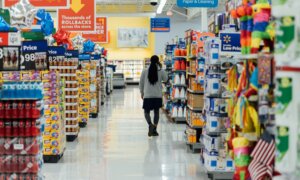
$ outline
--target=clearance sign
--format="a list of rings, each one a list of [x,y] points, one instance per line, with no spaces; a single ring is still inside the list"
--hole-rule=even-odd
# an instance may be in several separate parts
[[[79,32],[88,31],[95,31],[96,27],[95,23],[96,5],[95,0],[70,0],[70,9],[59,9],[58,12],[58,28],[61,29],[68,31],[81,31]]]
[[[108,43],[108,39],[107,22],[107,17],[97,17],[96,20],[96,31],[94,32],[86,32],[82,33],[82,37],[86,39],[89,39],[94,42],[103,43]]]
[[[65,8],[69,6],[69,0],[29,0],[29,1],[33,6],[46,8],[61,7],[59,8],[63,7]],[[9,7],[19,2],[19,0],[2,0],[3,4],[3,7]]]

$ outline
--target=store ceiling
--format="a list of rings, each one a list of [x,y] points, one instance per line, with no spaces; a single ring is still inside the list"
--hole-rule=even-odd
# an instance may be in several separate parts
[[[157,9],[158,5],[154,6],[150,5],[150,0],[97,0],[97,13],[155,13]],[[164,8],[164,12],[165,12],[171,9],[176,8],[176,1],[178,0],[167,0],[167,2]]]

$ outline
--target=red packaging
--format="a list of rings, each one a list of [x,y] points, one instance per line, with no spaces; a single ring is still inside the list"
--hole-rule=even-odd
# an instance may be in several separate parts
[[[25,118],[25,110],[24,103],[20,101],[18,104],[18,116],[20,119]]]
[[[0,119],[3,119],[5,115],[4,112],[5,114],[4,105],[4,104],[1,100],[0,103]]]
[[[30,172],[33,173],[38,173],[38,170],[39,168],[37,160],[35,156],[32,156],[31,159],[32,167],[30,168]]]
[[[10,119],[6,119],[5,122],[5,136],[7,137],[11,137],[12,135],[12,123]]]
[[[29,149],[30,154],[34,155],[38,154],[39,150],[39,146],[38,142],[36,138],[32,138],[31,140],[30,147],[31,145],[30,151]]]
[[[31,166],[31,157],[29,156],[25,156],[24,159],[24,167],[25,167],[22,172],[23,173],[30,173],[30,168],[31,170],[30,166],[31,168],[30,164]]]
[[[4,165],[4,171],[7,173],[11,173],[12,171],[12,156],[11,155],[9,156],[5,156]]]
[[[17,101],[13,101],[11,105],[11,111],[12,115],[11,113],[11,118],[16,119],[18,118],[18,105]]]
[[[24,173],[23,172],[26,168],[25,159],[24,158],[26,157],[22,156],[19,156],[18,159],[20,173]]]
[[[28,100],[25,104],[25,118],[31,118],[31,104]]]
[[[25,122],[25,129],[24,127],[25,131],[24,129],[25,133],[25,137],[27,137],[31,136],[31,121],[27,119]]]
[[[22,120],[21,119],[18,123],[19,132],[19,136],[22,137],[26,136],[25,135],[25,122]]]
[[[21,170],[19,170],[18,160],[18,156],[13,156],[11,162],[12,173],[13,172],[17,173]]]
[[[36,103],[37,102],[33,102],[32,105],[31,109],[32,113],[31,112],[32,118],[38,119],[40,116],[40,110],[37,108]]]
[[[16,119],[15,118],[12,122],[12,133],[13,137],[18,137],[19,135],[19,121]]]
[[[7,103],[6,101],[4,105],[5,107],[5,114],[4,118],[9,119],[11,118],[11,108],[12,110],[11,105],[12,105],[8,100]]]
[[[36,120],[32,120],[31,123],[31,135],[35,137],[36,136],[38,135],[38,129],[36,125]]]
[[[25,178],[24,180],[31,180],[32,175],[28,174],[27,175],[26,173]]]
[[[0,179],[2,180],[6,180],[6,175],[4,174],[0,174]],[[0,172],[3,172],[1,170],[0,168]],[[1,156],[0,158],[1,160]],[[1,165],[0,164],[0,166],[1,166]]]
[[[25,150],[27,153],[28,154],[33,154],[32,149],[33,144],[32,139],[33,138],[25,138]]]
[[[4,148],[5,152],[3,153],[8,154],[6,155],[12,154],[12,142],[10,138],[6,138],[4,142]]]
[[[4,155],[6,150],[5,149],[4,144],[5,146],[5,139],[4,138],[0,138],[0,155],[3,155]],[[1,157],[2,156],[0,156],[0,157]]]
[[[5,156],[0,156],[0,179],[2,180],[3,179],[1,175],[1,172],[2,174],[5,170],[4,167],[5,169],[4,162]]]
[[[1,120],[0,118],[0,138],[5,136],[5,125],[4,120]]]

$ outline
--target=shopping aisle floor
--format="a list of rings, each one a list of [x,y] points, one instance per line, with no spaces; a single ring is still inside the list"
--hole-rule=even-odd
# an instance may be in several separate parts
[[[101,107],[102,113],[98,119],[90,119],[87,128],[81,130],[78,140],[67,144],[67,148],[63,157],[58,164],[45,164],[43,169],[47,180],[180,180],[178,179],[187,180],[204,180],[205,174],[201,172],[199,154],[189,153],[184,141],[184,133],[185,125],[172,124],[162,115],[159,129],[160,137],[149,139],[147,136],[147,126],[143,116],[142,103],[137,86],[130,86],[123,90],[114,90],[113,94],[107,99],[107,103]]]

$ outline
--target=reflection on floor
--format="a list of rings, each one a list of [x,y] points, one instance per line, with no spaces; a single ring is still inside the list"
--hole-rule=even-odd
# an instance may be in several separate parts
[[[202,180],[206,179],[204,173],[200,171],[200,162],[198,154],[193,154],[188,151],[183,139],[184,133],[185,125],[181,125],[169,123],[162,115],[159,130],[160,137],[149,139],[147,136],[147,126],[143,116],[142,105],[138,88],[137,86],[130,86],[123,90],[115,90],[107,100],[107,103],[102,108],[101,116],[97,119],[90,119],[87,128],[81,130],[78,140],[67,144],[67,149],[63,157],[58,164],[45,164],[43,172],[47,180],[182,180]]]

